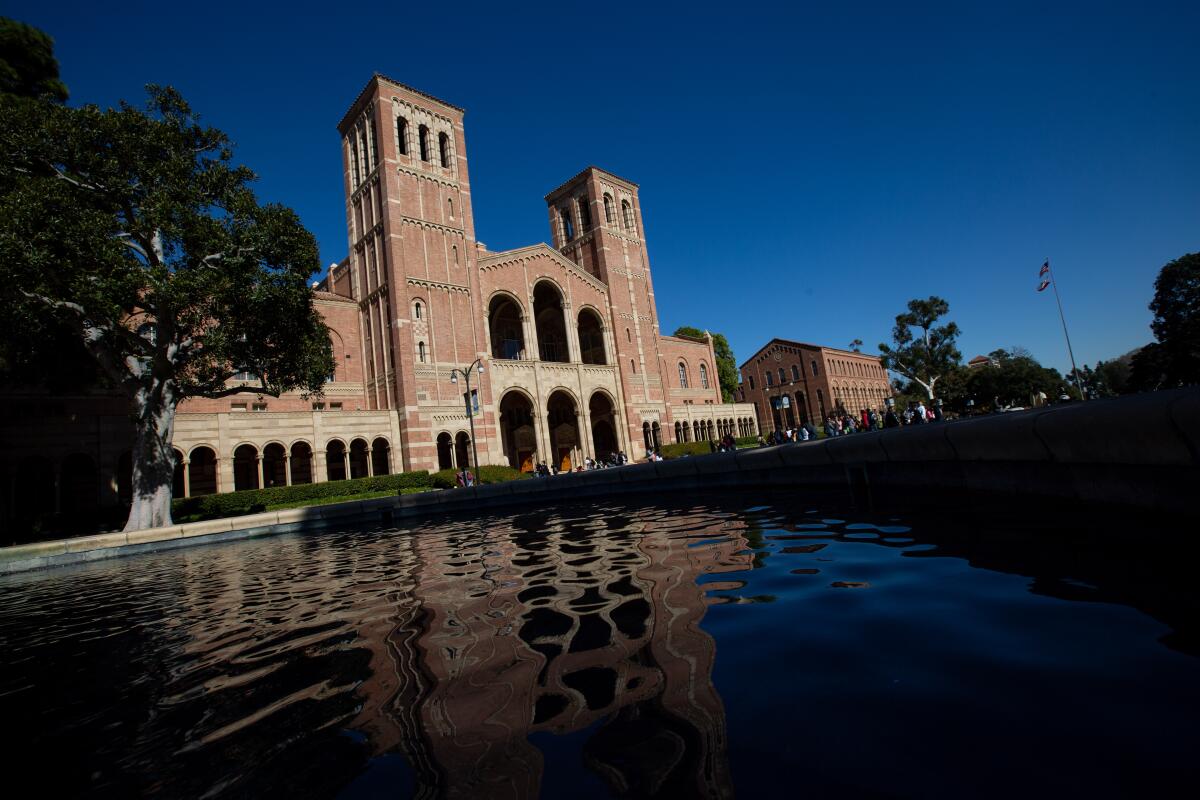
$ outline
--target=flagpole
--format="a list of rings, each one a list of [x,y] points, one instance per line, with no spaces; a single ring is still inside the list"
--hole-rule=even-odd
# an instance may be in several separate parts
[[[1051,286],[1054,291],[1066,342],[1076,384],[1081,396],[1081,401],[1086,401],[1087,398],[1082,386],[1079,373],[1075,361],[1059,293],[1058,294],[1056,281],[1054,278],[1052,268],[1049,268],[1049,259],[1046,259]]]

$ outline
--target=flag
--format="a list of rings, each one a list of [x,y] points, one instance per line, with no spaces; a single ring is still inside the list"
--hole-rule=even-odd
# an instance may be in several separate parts
[[[1042,266],[1039,272],[1040,283],[1036,290],[1039,292],[1043,291],[1050,285],[1050,279],[1046,277],[1050,270],[1048,258]]]

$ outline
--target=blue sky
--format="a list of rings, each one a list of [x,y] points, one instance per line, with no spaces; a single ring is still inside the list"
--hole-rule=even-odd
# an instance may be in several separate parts
[[[1200,67],[1194,59],[1199,3],[859,3],[840,11],[823,4],[744,5],[709,11],[694,3],[354,4],[5,2],[2,11],[51,33],[73,103],[141,100],[146,82],[175,85],[203,116],[235,139],[237,157],[260,174],[259,195],[293,206],[319,239],[325,264],[344,257],[346,236],[336,123],[373,72],[382,72],[465,108],[477,235],[494,251],[549,239],[543,195],[588,163],[639,182],[663,332],[687,323],[726,333],[740,361],[773,335],[843,347],[858,337],[874,352],[909,298],[938,294],[949,300],[965,358],[1000,347],[1021,345],[1060,370],[1068,363],[1052,295],[1034,292],[1042,259],[1052,258],[1079,361],[1113,357],[1148,341],[1153,279],[1164,262],[1200,248]]]

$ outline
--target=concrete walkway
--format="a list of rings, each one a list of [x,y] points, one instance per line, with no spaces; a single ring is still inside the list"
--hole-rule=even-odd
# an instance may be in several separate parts
[[[1200,488],[1200,388],[1189,388],[945,423],[941,423],[793,444],[461,489],[287,510],[125,533],[115,533],[0,548],[0,574],[29,570],[169,548],[370,521],[389,524],[405,518],[463,511],[477,512],[525,505],[544,506],[590,498],[671,492],[780,487],[812,494],[815,500],[896,509],[918,506],[971,509],[1022,502],[1116,506],[1190,517],[1200,516],[1193,494]]]

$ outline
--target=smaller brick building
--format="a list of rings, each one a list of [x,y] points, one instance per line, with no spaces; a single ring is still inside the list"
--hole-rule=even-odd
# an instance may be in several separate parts
[[[888,376],[878,356],[778,338],[773,338],[739,366],[740,380],[737,401],[754,403],[759,427],[764,432],[810,422],[817,426],[835,410],[856,415],[863,409],[882,410],[885,399],[893,395]]]

